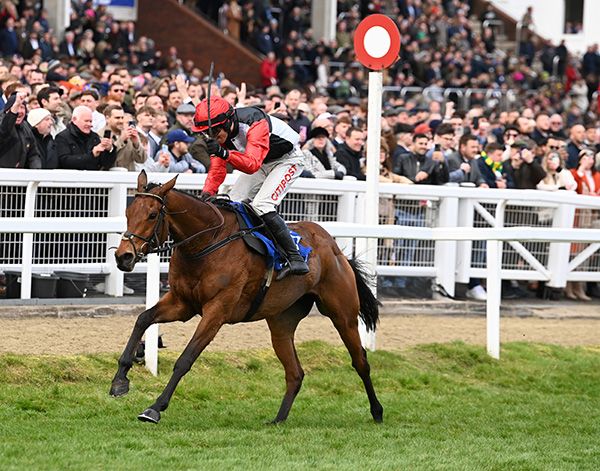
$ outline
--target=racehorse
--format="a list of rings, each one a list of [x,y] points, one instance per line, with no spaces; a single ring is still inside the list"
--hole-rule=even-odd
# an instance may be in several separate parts
[[[129,273],[145,254],[158,251],[170,234],[175,246],[170,262],[169,273],[170,289],[155,306],[141,313],[137,319],[130,338],[119,360],[117,372],[112,382],[110,395],[121,396],[129,391],[128,372],[132,366],[136,349],[146,329],[153,324],[187,320],[200,313],[201,319],[189,343],[175,363],[171,378],[157,401],[137,417],[141,420],[156,423],[160,420],[160,413],[166,409],[178,383],[223,325],[265,319],[270,330],[273,349],[285,370],[286,389],[281,405],[273,423],[285,421],[302,384],[304,374],[295,349],[294,334],[298,324],[307,315],[315,303],[322,314],[330,318],[351,356],[353,366],[362,380],[367,394],[373,419],[380,423],[383,418],[383,409],[376,396],[365,351],[361,345],[358,328],[359,314],[368,330],[375,330],[378,319],[379,303],[367,285],[368,275],[355,260],[349,260],[341,251],[332,237],[319,225],[309,222],[300,222],[290,226],[302,237],[303,243],[312,248],[309,261],[310,272],[303,276],[289,276],[271,285],[250,319],[246,318],[267,271],[266,258],[248,249],[244,241],[235,236],[241,231],[235,214],[187,193],[173,189],[177,176],[163,185],[148,184],[146,174],[143,170],[138,177],[136,196],[127,209],[127,229],[115,253],[118,268]]]

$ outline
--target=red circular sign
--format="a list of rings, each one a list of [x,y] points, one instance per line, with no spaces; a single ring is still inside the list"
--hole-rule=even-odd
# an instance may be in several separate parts
[[[381,70],[390,66],[398,59],[400,48],[400,34],[396,25],[393,20],[386,16],[381,14],[374,14],[368,16],[360,22],[355,32],[354,39],[354,47],[357,58],[361,64],[370,69],[375,70]]]

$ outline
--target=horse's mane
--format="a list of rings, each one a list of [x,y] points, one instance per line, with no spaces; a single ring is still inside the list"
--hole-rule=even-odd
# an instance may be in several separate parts
[[[183,194],[199,201],[200,201],[199,197],[191,192],[174,188],[170,191],[174,191]],[[144,191],[148,192],[156,188],[158,188],[162,186],[162,184],[154,183],[155,182],[150,182],[145,186]]]
[[[202,201],[199,196],[195,194],[188,191],[174,188],[170,191],[173,191],[185,195],[199,202],[205,202],[211,203],[218,207],[225,207],[230,210],[228,203],[231,201],[227,195],[221,195],[213,197],[208,201]],[[145,186],[144,191],[150,191],[153,189],[161,187],[162,185],[154,182],[150,182]]]

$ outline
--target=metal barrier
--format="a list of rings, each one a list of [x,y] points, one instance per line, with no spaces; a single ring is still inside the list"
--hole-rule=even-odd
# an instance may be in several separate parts
[[[384,98],[386,93],[397,93],[402,98],[406,98],[407,95],[413,95],[420,94],[429,99],[433,93],[439,93],[443,96],[444,102],[451,101],[451,95],[457,95],[457,100],[458,108],[464,110],[470,109],[472,104],[472,96],[475,94],[484,94],[485,100],[498,99],[500,106],[503,110],[507,110],[512,102],[516,101],[516,94],[514,90],[507,90],[475,88],[459,88],[451,87],[447,88],[417,87],[412,86],[408,87],[392,86],[383,87],[383,92]]]
[[[350,65],[347,62],[331,61],[329,62],[328,63],[329,67],[342,70]],[[305,60],[299,60],[294,63],[298,65],[307,66],[318,65],[311,61]]]

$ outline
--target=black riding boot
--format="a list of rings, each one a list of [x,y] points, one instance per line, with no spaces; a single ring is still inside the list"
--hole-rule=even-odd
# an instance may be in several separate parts
[[[288,262],[279,273],[277,280],[280,280],[289,274],[298,275],[303,275],[309,273],[309,268],[299,252],[290,234],[288,227],[281,217],[277,212],[271,212],[261,216],[263,220],[270,231],[279,247],[284,251]]]

